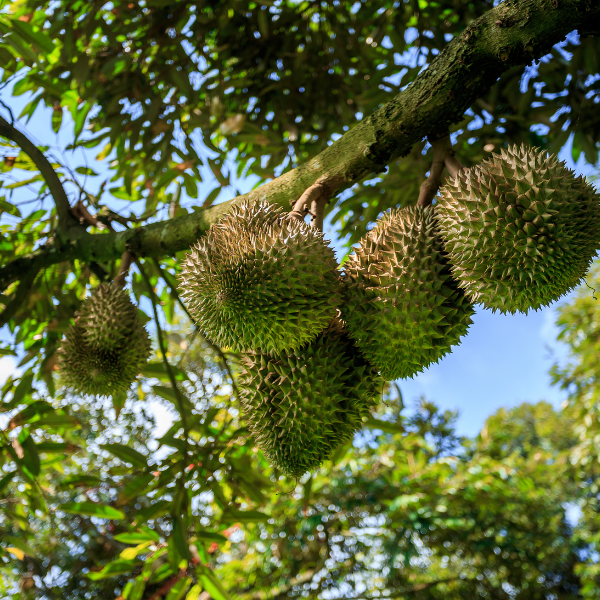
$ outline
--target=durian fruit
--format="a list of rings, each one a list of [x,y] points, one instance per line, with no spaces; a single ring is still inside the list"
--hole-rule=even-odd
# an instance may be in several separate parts
[[[342,299],[340,282],[334,252],[323,238],[322,233],[291,217],[280,208],[263,201],[254,203],[245,202],[235,207],[208,231],[188,253],[182,265],[179,285],[191,314],[199,326],[214,343],[237,351],[256,350],[276,352],[298,349],[315,338],[333,318]]]
[[[460,172],[442,188],[437,204],[437,215],[453,275],[472,302],[502,313],[526,312],[547,305],[569,291],[582,280],[600,244],[600,204],[593,188],[582,177],[578,177],[553,155],[548,155],[540,149],[515,145],[494,155],[478,166]]]
[[[257,352],[244,354],[241,359],[240,394],[245,417],[258,445],[272,464],[289,476],[297,478],[316,468],[362,427],[362,418],[368,415],[381,393],[383,381],[379,378],[375,369],[362,357],[345,331],[341,322],[337,318],[314,341],[300,349],[286,353],[270,354]]]
[[[347,283],[347,299],[341,310],[349,332],[359,349],[387,380],[410,377],[447,354],[467,331],[474,309],[452,279],[439,235],[433,207],[412,206],[393,210],[383,215],[372,230],[364,237],[344,265],[345,279]]]
[[[110,396],[127,390],[136,378],[142,366],[149,358],[151,347],[149,336],[138,316],[137,309],[130,301],[128,295],[113,284],[98,287],[82,304],[81,309],[74,323],[69,328],[59,350],[58,368],[62,384],[76,392],[85,394]],[[106,323],[106,331],[102,330],[107,307],[102,304],[102,300],[107,298],[113,303],[113,309],[124,311],[111,316]],[[109,344],[105,341],[109,335],[113,335],[117,341]]]
[[[81,307],[79,320],[86,343],[92,348],[102,350],[110,350],[120,347],[126,342],[137,335],[143,330],[138,317],[138,308],[132,303],[126,290],[112,283],[99,285]]]

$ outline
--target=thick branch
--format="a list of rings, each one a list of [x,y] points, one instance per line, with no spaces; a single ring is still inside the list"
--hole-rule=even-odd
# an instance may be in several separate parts
[[[451,41],[409,87],[372,115],[361,122],[312,160],[243,196],[193,214],[117,233],[90,234],[73,230],[74,237],[69,245],[52,244],[27,256],[21,257],[0,269],[0,291],[34,267],[42,268],[62,261],[75,259],[100,262],[116,260],[126,249],[141,257],[161,257],[185,250],[235,203],[262,198],[286,207],[317,182],[323,183],[332,197],[373,173],[379,173],[391,162],[409,153],[413,145],[432,133],[446,130],[453,124],[460,122],[465,111],[506,71],[516,66],[528,64],[546,54],[571,31],[597,23],[600,17],[600,3],[587,0],[506,0],[469,25],[462,34]]]
[[[55,202],[58,219],[58,225],[57,230],[60,236],[64,236],[66,230],[77,222],[70,212],[69,200],[57,174],[49,161],[33,142],[2,117],[0,115],[0,136],[4,137],[16,143],[31,159],[39,170],[47,185]]]
[[[451,149],[451,145],[449,135],[436,140],[430,139],[432,145],[433,157],[430,174],[421,186],[417,206],[430,206],[439,189],[444,168],[444,162],[447,154]]]

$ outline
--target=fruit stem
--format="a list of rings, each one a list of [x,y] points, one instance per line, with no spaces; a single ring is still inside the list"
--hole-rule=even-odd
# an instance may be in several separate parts
[[[455,156],[455,152],[452,146],[449,134],[446,134],[441,137],[434,138],[430,135],[428,138],[433,150],[433,158],[429,176],[421,186],[417,204],[424,207],[431,205],[439,189],[444,168],[445,166],[451,176],[455,177],[461,169],[465,168],[458,160]]]
[[[134,254],[126,250],[122,255],[118,275],[113,279],[113,284],[121,288],[125,287],[125,282],[130,266],[134,262],[136,258]]]
[[[325,207],[329,200],[329,195],[324,185],[320,182],[316,182],[304,191],[300,198],[294,204],[290,216],[298,220],[303,221],[307,214],[311,214],[311,226],[321,231],[323,230],[324,211]]]

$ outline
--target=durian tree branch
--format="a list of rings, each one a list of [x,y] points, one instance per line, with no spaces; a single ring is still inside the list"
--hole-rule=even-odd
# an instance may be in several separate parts
[[[2,117],[0,115],[0,136],[15,142],[31,159],[39,170],[50,191],[56,206],[56,212],[58,219],[57,232],[59,237],[65,237],[69,228],[77,225],[77,221],[71,213],[71,207],[65,190],[56,172],[41,150],[24,134]]]
[[[93,234],[72,229],[67,244],[58,240],[28,255],[20,257],[0,268],[0,291],[31,269],[38,269],[67,260],[106,262],[116,260],[126,249],[140,256],[160,258],[186,249],[194,242],[236,202],[263,198],[286,207],[318,181],[324,185],[332,197],[368,176],[382,172],[389,163],[408,154],[414,145],[426,137],[460,122],[465,111],[492,86],[504,72],[517,66],[527,65],[546,54],[569,33],[580,28],[593,35],[599,28],[590,30],[590,25],[600,21],[600,3],[587,0],[506,0],[471,23],[438,54],[410,86],[373,114],[363,120],[316,157],[245,195],[196,213],[120,232]],[[58,176],[48,174],[49,180],[58,181]],[[64,198],[60,203],[64,217]],[[60,198],[60,190],[54,189]]]
[[[119,287],[124,287],[126,282],[126,278],[129,272],[129,268],[136,258],[134,254],[126,250],[122,255],[118,273],[113,282],[113,283]]]
[[[444,168],[444,163],[449,146],[451,149],[449,135],[446,135],[439,139],[430,139],[433,152],[433,158],[430,170],[430,174],[420,187],[420,191],[417,203],[418,206],[430,206],[440,187]]]

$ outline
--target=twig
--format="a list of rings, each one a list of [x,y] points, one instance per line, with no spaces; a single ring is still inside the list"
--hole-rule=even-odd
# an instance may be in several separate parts
[[[309,213],[314,201],[318,200],[321,196],[326,195],[326,190],[324,185],[320,182],[316,182],[304,191],[300,198],[293,204],[293,208],[290,214],[290,216],[299,220],[303,221],[307,214]]]
[[[429,177],[425,180],[421,186],[417,205],[423,207],[430,206],[438,191],[441,184],[441,178],[445,167],[447,168],[451,176],[455,177],[460,170],[464,168],[462,164],[456,159],[454,150],[448,133],[447,132],[440,136],[429,136],[429,140],[432,146],[433,152],[433,159]]]
[[[180,416],[184,432],[184,448],[182,458],[182,468],[180,482],[182,491],[184,491],[186,473],[186,469],[188,465],[189,435],[189,430],[186,411],[181,391],[178,386],[172,369],[167,357],[167,350],[163,335],[162,329],[160,324],[157,306],[158,299],[147,274],[140,263],[136,258],[135,263],[145,282],[152,305],[157,334],[158,341],[162,356],[163,362],[175,395]]]
[[[441,184],[441,179],[444,168],[444,162],[449,146],[451,150],[449,135],[436,140],[429,140],[432,146],[433,152],[433,159],[429,177],[421,184],[417,205],[423,207],[430,206],[438,191]]]
[[[80,199],[74,206],[70,208],[70,212],[74,218],[75,218],[81,223],[88,223],[86,224],[102,229],[108,228],[102,221],[100,221],[96,215],[92,215],[88,210],[84,203]]]
[[[68,198],[63,186],[56,172],[49,161],[31,140],[2,117],[0,115],[0,135],[16,143],[31,159],[38,168],[48,187],[55,202],[58,219],[57,233],[64,238],[67,230],[76,223],[70,212],[70,206]]]
[[[125,285],[126,278],[128,274],[130,266],[134,262],[136,258],[134,254],[126,250],[122,255],[121,262],[117,276],[114,278],[113,283],[119,287],[124,287]]]

